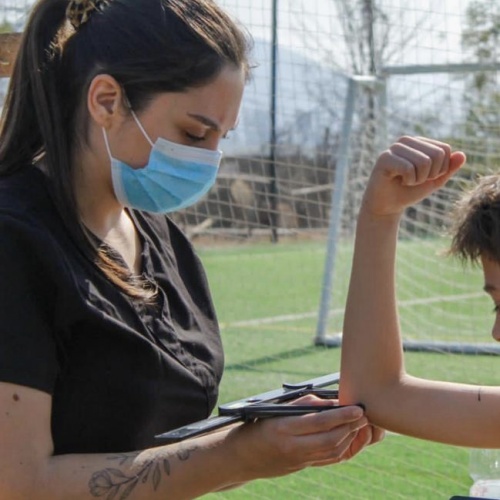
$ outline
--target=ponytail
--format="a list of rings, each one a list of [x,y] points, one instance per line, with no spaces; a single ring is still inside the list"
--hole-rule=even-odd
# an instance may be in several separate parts
[[[57,81],[53,65],[55,57],[53,49],[53,43],[59,29],[65,18],[66,0],[38,1],[33,8],[25,30],[22,35],[19,50],[14,65],[9,87],[5,101],[2,116],[2,126],[0,134],[0,174],[9,173],[31,163],[45,153],[51,156],[62,154],[67,149],[62,141],[54,144],[54,132],[59,132],[58,119],[60,113],[58,100],[52,98],[57,92]]]
[[[86,107],[86,97],[90,83],[97,74],[106,73],[112,76],[122,85],[133,108],[138,111],[150,100],[151,96],[160,92],[178,92],[210,82],[227,63],[248,71],[247,53],[250,43],[238,28],[213,0],[38,0],[33,7],[21,40],[3,110],[0,134],[0,177],[41,161],[47,174],[52,197],[67,230],[87,257],[96,263],[106,276],[124,292],[133,298],[150,301],[156,292],[110,256],[103,247],[96,246],[95,240],[84,226],[79,216],[74,189],[73,154],[87,141],[88,113]],[[80,20],[69,14],[80,9],[84,15]]]

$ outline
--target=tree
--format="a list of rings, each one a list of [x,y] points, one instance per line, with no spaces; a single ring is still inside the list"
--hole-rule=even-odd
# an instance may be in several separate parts
[[[500,94],[497,72],[485,70],[467,75],[464,99],[466,112],[465,135],[468,139],[468,150],[475,153],[469,154],[470,163],[477,168],[477,164],[482,164],[487,171],[498,168],[500,161]],[[466,11],[466,20],[467,26],[463,33],[462,40],[462,45],[467,54],[473,61],[486,66],[490,63],[498,61],[500,36],[500,9],[498,2],[489,0],[473,0]]]
[[[333,77],[326,79],[322,73],[316,78],[312,76],[309,84],[310,94],[318,103],[318,107],[323,114],[328,113],[330,117],[331,139],[330,147],[333,155],[339,150],[341,126],[344,118],[347,92],[347,77],[371,77],[372,81],[357,87],[357,91],[350,149],[348,184],[344,198],[344,230],[353,231],[363,188],[381,144],[385,139],[383,135],[383,103],[380,98],[384,83],[383,68],[391,64],[393,60],[416,35],[417,26],[404,33],[395,33],[399,28],[399,23],[390,17],[382,0],[329,0],[332,22],[330,29],[332,40],[320,35],[310,41],[311,50],[323,54],[322,59],[325,66],[330,68]],[[335,158],[330,164],[335,165],[339,159]],[[400,42],[397,46],[391,41],[395,39]],[[421,28],[425,20],[417,24]]]

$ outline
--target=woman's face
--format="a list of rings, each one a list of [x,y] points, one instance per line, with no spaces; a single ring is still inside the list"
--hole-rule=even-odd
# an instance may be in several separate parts
[[[145,131],[153,143],[160,137],[179,144],[214,150],[218,149],[220,140],[236,127],[245,83],[245,75],[242,69],[227,66],[210,84],[197,88],[193,88],[181,93],[162,93],[155,97],[137,116]],[[151,150],[151,145],[131,115],[119,128],[109,132],[108,138],[112,155],[133,167],[140,168],[146,166]]]

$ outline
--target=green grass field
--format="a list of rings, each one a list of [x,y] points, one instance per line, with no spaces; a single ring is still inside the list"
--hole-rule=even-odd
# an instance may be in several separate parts
[[[337,371],[339,366],[340,350],[313,346],[325,255],[323,243],[296,243],[245,245],[228,248],[199,248],[200,255],[205,265],[219,317],[226,354],[226,369],[221,388],[220,403],[279,387],[285,381],[295,382]],[[348,463],[328,468],[309,469],[288,477],[256,482],[223,495],[229,499],[266,498],[309,499],[351,498],[360,499],[447,499],[453,495],[466,494],[471,483],[468,473],[468,450],[389,434],[382,444],[371,448]],[[402,242],[398,256],[402,327],[410,338],[487,342],[493,317],[488,299],[479,294],[483,277],[478,269],[465,271],[457,262],[436,256],[443,246],[442,240],[415,243]],[[496,367],[500,361],[495,356],[470,356],[450,354],[406,353],[406,362],[409,373],[429,378],[487,384],[499,384]],[[350,245],[340,248],[335,277],[331,332],[340,331],[351,258]],[[466,299],[459,298],[467,293],[473,296]],[[439,297],[459,297],[441,301]]]

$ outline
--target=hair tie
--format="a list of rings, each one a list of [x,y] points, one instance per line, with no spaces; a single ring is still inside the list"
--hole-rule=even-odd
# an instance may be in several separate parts
[[[103,7],[107,6],[109,4],[109,0],[71,0],[66,11],[66,17],[75,30],[79,30],[80,26],[87,22],[94,11],[101,11]]]

